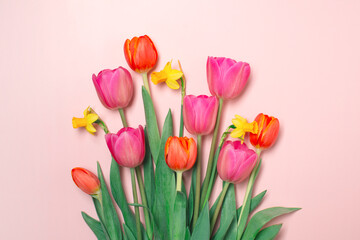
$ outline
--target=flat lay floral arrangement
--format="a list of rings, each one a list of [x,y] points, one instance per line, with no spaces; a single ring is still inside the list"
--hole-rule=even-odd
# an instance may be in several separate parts
[[[166,83],[168,87],[175,90],[180,89],[180,129],[178,135],[173,132],[173,121],[170,109],[160,132],[149,86],[148,75],[158,60],[158,52],[152,40],[147,35],[126,40],[124,46],[125,58],[130,68],[141,75],[143,80],[142,95],[145,114],[146,126],[142,126],[137,123],[127,124],[125,111],[131,101],[134,91],[132,76],[128,70],[122,67],[112,70],[107,69],[91,77],[100,101],[108,110],[119,110],[123,128],[116,132],[109,131],[105,122],[91,107],[86,108],[82,118],[72,118],[73,128],[83,127],[93,135],[97,130],[96,125],[104,131],[106,144],[112,157],[108,188],[99,162],[97,175],[81,167],[74,168],[71,172],[75,184],[83,191],[91,196],[97,213],[97,220],[82,211],[82,217],[99,240],[172,239],[206,239],[267,240],[274,239],[280,230],[282,224],[268,226],[268,222],[278,216],[299,210],[299,208],[271,207],[251,214],[260,204],[267,190],[253,195],[253,187],[261,166],[261,152],[270,148],[276,141],[280,127],[278,118],[261,113],[251,122],[239,115],[235,115],[231,123],[225,123],[227,127],[222,133],[219,128],[223,106],[227,102],[237,97],[245,87],[250,74],[250,67],[248,63],[221,57],[208,57],[206,68],[208,86],[212,96],[198,95],[186,95],[186,83],[191,84],[191,78],[187,82],[179,61],[177,69],[173,68],[171,60],[160,72],[151,72],[150,79],[153,84]],[[244,181],[248,181],[241,207],[237,208],[234,185]],[[211,207],[208,200],[212,195],[214,183],[218,176],[223,182],[223,189]],[[208,159],[202,158],[202,136],[212,134],[212,141]],[[129,201],[123,189],[123,184],[129,184],[130,180],[132,185],[133,201]],[[129,169],[132,179],[121,179],[119,167]],[[192,171],[191,179],[183,179],[183,171]],[[188,194],[182,181],[189,181],[191,186]],[[205,178],[201,178],[202,165],[206,166]],[[118,216],[116,205],[120,208],[123,221]],[[197,137],[184,136],[184,125],[188,133]],[[143,211],[144,220],[140,221],[140,211]],[[252,146],[249,148],[244,142],[249,140]]]

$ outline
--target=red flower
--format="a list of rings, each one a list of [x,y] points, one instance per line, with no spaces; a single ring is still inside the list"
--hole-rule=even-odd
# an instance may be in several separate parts
[[[100,189],[100,182],[96,175],[89,171],[83,168],[77,167],[78,168],[73,168],[71,172],[74,183],[78,186],[81,190],[90,195],[95,195],[99,193]]]
[[[169,137],[165,145],[165,160],[170,169],[177,171],[184,171],[188,170],[192,168],[196,160],[197,152],[197,148],[194,139],[185,137],[179,137],[173,136],[175,137]]]
[[[158,54],[154,44],[150,38],[146,35],[138,37],[133,37],[131,40],[127,39],[124,45],[124,52],[126,60],[131,69],[139,73],[147,72],[154,67],[156,63],[158,58]]]
[[[255,119],[255,120],[258,124],[259,130],[257,134],[250,134],[250,141],[253,146],[257,148],[264,149],[266,149],[272,146],[276,140],[278,135],[279,129],[279,121],[277,118],[260,113]]]

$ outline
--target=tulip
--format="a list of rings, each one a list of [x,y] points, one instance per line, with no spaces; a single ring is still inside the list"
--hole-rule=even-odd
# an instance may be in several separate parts
[[[220,152],[218,159],[217,166],[217,170],[220,178],[224,181],[236,184],[241,182],[249,176],[257,162],[257,156],[256,152],[248,148],[245,143],[241,143],[241,141],[226,141],[223,146]]]
[[[179,137],[173,136],[175,137],[169,137],[166,142],[165,147],[165,160],[169,168],[177,172],[177,177],[177,188],[176,186],[177,191],[181,191],[181,186],[182,172],[188,170],[192,168],[196,160],[197,154],[197,147],[194,139],[185,137]]]
[[[212,132],[214,128],[216,120],[218,110],[219,102],[217,98],[213,96],[208,96],[202,95],[198,96],[188,95],[184,97],[184,109],[183,107],[184,123],[186,128],[189,133],[196,135],[206,135]]]
[[[134,168],[138,166],[143,162],[145,154],[145,143],[144,132],[143,128],[140,124],[136,129],[128,127],[123,128],[116,134],[109,133],[105,135],[106,142],[109,149],[113,157],[117,163],[121,166],[130,168]]]
[[[121,109],[127,107],[131,100],[132,99],[134,90],[132,78],[128,70],[120,66],[119,68],[112,70],[107,69],[100,72],[97,76],[93,73],[92,79],[98,96],[103,105],[107,108],[112,110],[117,109]]]
[[[237,62],[233,59],[221,57],[220,58],[214,57],[208,57],[207,64],[207,78],[209,89],[212,95],[216,96],[223,99],[232,99],[238,96],[247,83],[250,72],[250,67],[248,63],[244,62]]]
[[[138,37],[133,37],[131,40],[127,39],[124,45],[124,52],[126,60],[131,69],[139,73],[149,72],[148,71],[153,68],[156,63],[158,58],[158,54],[154,44],[150,38],[146,35]]]
[[[170,169],[177,171],[184,171],[188,170],[192,168],[196,160],[197,151],[196,144],[193,138],[182,137],[178,137],[174,136],[175,137],[169,137],[165,145],[165,160]]]
[[[255,119],[258,125],[258,133],[256,134],[250,134],[250,141],[253,146],[258,149],[266,149],[272,146],[275,142],[277,138],[279,130],[279,121],[277,118],[260,113]]]
[[[77,167],[78,168],[73,168],[71,172],[74,183],[84,192],[90,195],[98,195],[100,191],[100,182],[96,175],[89,171],[83,168]]]

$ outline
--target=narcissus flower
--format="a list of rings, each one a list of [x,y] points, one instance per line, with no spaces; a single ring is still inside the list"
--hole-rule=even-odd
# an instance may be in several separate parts
[[[90,195],[95,195],[99,194],[100,190],[100,182],[97,176],[88,170],[83,168],[78,167],[72,169],[71,173],[74,183],[84,192]]]
[[[197,152],[197,148],[196,143],[193,138],[182,137],[178,137],[174,136],[175,137],[169,137],[165,145],[165,160],[169,168],[175,171],[184,171],[188,170],[192,168],[196,160]]]
[[[99,118],[99,117],[95,112],[91,111],[93,110],[89,107],[85,109],[83,118],[79,118],[73,117],[72,121],[73,127],[74,128],[85,127],[88,132],[92,134],[96,132],[96,128],[93,125],[93,123],[97,121]]]
[[[248,123],[246,119],[236,114],[234,119],[232,119],[232,123],[234,124],[235,128],[230,134],[231,137],[236,138],[241,138],[241,139],[242,144],[246,133],[249,132],[256,134],[258,133],[258,125],[256,121],[251,122],[253,123]]]
[[[92,79],[98,96],[103,105],[107,108],[113,110],[127,107],[131,100],[132,99],[134,90],[132,78],[128,70],[122,67],[112,70],[106,69],[100,72],[97,76],[93,73]]]
[[[184,124],[189,133],[196,135],[206,135],[212,132],[214,128],[216,120],[218,110],[219,100],[214,96],[210,96],[202,95],[198,96],[190,95],[186,95],[184,98],[183,114],[184,118]]]
[[[236,184],[241,182],[247,178],[256,164],[257,160],[257,154],[252,150],[247,147],[245,143],[241,143],[240,141],[226,141],[223,146],[220,152],[218,159],[217,166],[217,170],[220,178],[224,181]]]
[[[169,88],[174,89],[179,89],[179,83],[176,81],[179,80],[183,75],[183,73],[181,71],[174,69],[171,68],[171,62],[168,62],[164,68],[164,69],[159,72],[155,72],[151,73],[151,81],[155,84],[161,83],[162,82],[166,82]]]
[[[259,129],[257,134],[250,134],[250,141],[253,146],[259,149],[266,149],[272,146],[275,142],[277,138],[279,130],[279,121],[277,118],[260,113],[254,120],[258,123]]]
[[[143,162],[145,154],[145,143],[144,132],[143,128],[140,124],[138,128],[133,128],[127,127],[123,128],[116,134],[109,133],[105,135],[106,142],[109,149],[113,157],[120,166],[131,168],[134,168],[138,166]]]
[[[126,60],[131,69],[139,73],[149,72],[148,71],[153,68],[156,63],[158,58],[158,54],[154,44],[150,38],[146,35],[138,37],[133,37],[131,40],[127,39],[124,45],[124,52]]]
[[[207,64],[207,78],[209,89],[212,95],[216,96],[223,99],[231,99],[237,97],[245,86],[248,80],[250,73],[250,67],[248,63],[244,62],[237,62],[233,59],[221,57],[220,58],[214,57],[208,57]]]

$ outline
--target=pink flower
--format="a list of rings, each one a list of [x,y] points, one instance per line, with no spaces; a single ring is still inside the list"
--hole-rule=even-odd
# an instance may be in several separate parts
[[[242,144],[241,141],[226,141],[223,146],[220,152],[217,164],[217,170],[220,177],[223,181],[225,181],[236,184],[241,182],[249,176],[257,161],[257,154],[252,150],[247,147],[245,143]]]
[[[207,96],[203,95],[197,96],[192,95],[188,95],[184,97],[183,116],[184,114],[184,124],[188,132],[195,135],[206,135],[212,132],[214,128],[216,120],[218,108],[219,103],[217,98],[213,96]]]
[[[120,166],[131,168],[134,168],[142,164],[145,154],[145,143],[144,132],[143,128],[140,124],[139,127],[135,129],[129,127],[123,128],[116,134],[109,133],[105,135],[106,142],[111,153],[113,157]]]
[[[128,70],[122,67],[112,70],[106,69],[100,72],[97,77],[94,73],[92,79],[99,98],[103,105],[107,108],[112,110],[127,107],[131,100],[132,99],[134,90],[132,78]]]
[[[237,97],[240,93],[246,84],[250,73],[250,67],[248,63],[242,62],[237,62],[233,59],[221,57],[220,58],[214,57],[208,57],[207,64],[207,78],[209,89],[212,95],[216,96],[223,99],[231,99]]]

